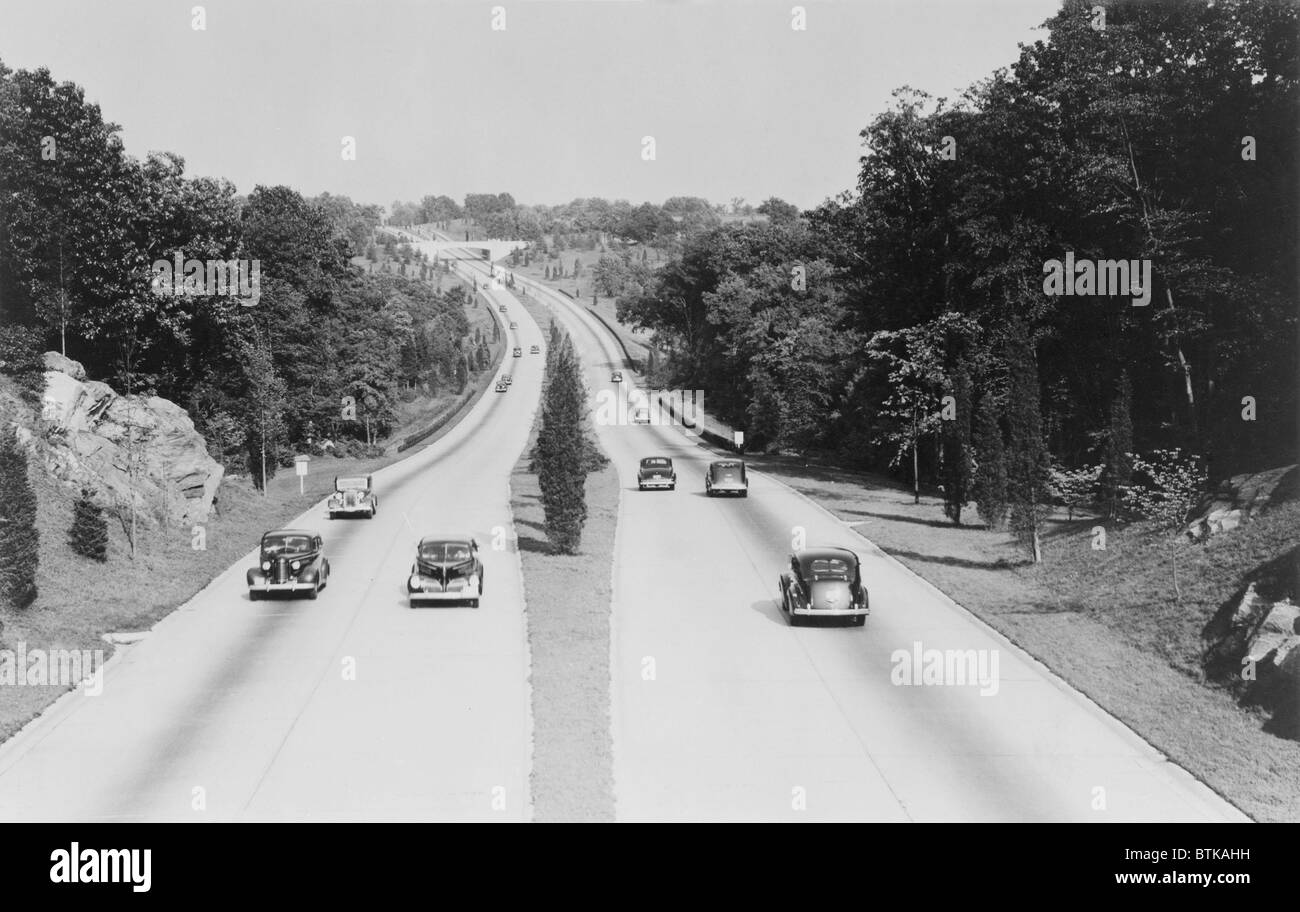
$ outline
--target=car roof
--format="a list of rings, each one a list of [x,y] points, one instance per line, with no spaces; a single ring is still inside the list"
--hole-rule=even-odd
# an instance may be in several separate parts
[[[472,541],[473,536],[467,533],[436,533],[424,535],[419,542],[421,546],[427,543],[459,543],[468,544]]]
[[[710,463],[710,468],[717,467],[743,467],[744,463],[743,460],[735,459],[728,459],[726,460],[717,460]]]
[[[640,460],[642,464],[653,461],[662,461],[671,463],[672,461],[671,457],[665,456],[647,456]]]
[[[803,567],[808,567],[814,560],[844,560],[855,566],[859,561],[856,553],[848,549],[828,546],[811,548],[796,552],[795,556]]]
[[[265,532],[263,538],[270,536],[276,536],[299,535],[313,537],[318,534],[314,530],[296,529],[282,529]]]

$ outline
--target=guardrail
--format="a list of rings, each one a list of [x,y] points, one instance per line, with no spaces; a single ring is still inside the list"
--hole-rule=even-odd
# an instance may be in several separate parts
[[[703,426],[703,417],[697,417],[694,423],[701,439],[718,448],[733,452],[742,452],[735,446],[734,441]],[[679,421],[685,426],[685,421],[673,407],[670,400],[665,400],[661,391],[656,397],[661,407],[666,408],[673,419]]]

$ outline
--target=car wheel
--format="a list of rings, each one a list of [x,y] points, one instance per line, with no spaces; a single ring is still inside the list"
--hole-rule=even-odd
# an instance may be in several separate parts
[[[372,520],[375,516],[377,511],[376,507],[372,504],[369,516]]]
[[[249,597],[250,601],[256,601],[262,598],[263,593],[257,590],[249,590]]]
[[[748,493],[747,489],[740,492],[740,496],[743,498],[747,498],[748,494]]]
[[[860,627],[865,625],[866,615],[858,615],[853,618],[853,622],[854,626],[860,626]]]
[[[335,512],[331,511],[329,513],[329,520],[333,520],[337,518],[337,514]]]
[[[479,608],[479,599],[472,599],[471,602],[471,607],[475,609]]]
[[[318,581],[314,588],[308,591],[308,595],[307,596],[309,600],[316,600],[319,594],[321,586]]]

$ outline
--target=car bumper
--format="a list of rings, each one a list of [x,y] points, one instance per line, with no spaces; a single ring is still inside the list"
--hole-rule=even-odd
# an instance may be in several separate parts
[[[813,617],[850,617],[865,616],[870,614],[870,608],[829,609],[809,608],[805,607],[799,608],[791,608],[791,613],[798,616]]]
[[[360,514],[369,515],[371,511],[370,505],[358,505],[356,506],[328,506],[328,512],[334,515],[345,514]]]
[[[408,598],[412,603],[417,602],[452,603],[477,601],[480,597],[480,593],[476,590],[462,590],[451,592],[445,592],[414,590],[408,590]]]
[[[262,582],[249,584],[250,591],[269,592],[281,592],[304,591],[316,589],[318,584],[314,581],[309,582],[299,581],[292,581],[283,583]]]
[[[747,485],[736,485],[714,484],[709,487],[710,492],[716,494],[745,494],[747,491]]]
[[[653,478],[649,479],[639,480],[639,486],[643,488],[671,488],[675,486],[675,479]]]

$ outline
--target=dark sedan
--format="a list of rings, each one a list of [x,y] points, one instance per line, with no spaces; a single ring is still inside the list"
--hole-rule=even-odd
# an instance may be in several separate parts
[[[283,592],[294,594],[304,591],[309,599],[315,599],[328,580],[330,571],[329,561],[325,557],[322,537],[311,530],[290,530],[269,531],[262,537],[258,566],[248,570],[246,575],[250,600],[257,600],[268,593]]]
[[[638,470],[638,486],[641,491],[650,488],[666,488],[670,490],[675,490],[675,472],[671,457],[644,457],[640,462]]]
[[[862,583],[859,557],[853,552],[844,548],[824,547],[797,551],[790,556],[789,569],[780,575],[781,608],[792,626],[798,626],[805,617],[848,618],[853,625],[863,626],[870,611],[868,594]]]
[[[463,603],[477,609],[483,592],[484,582],[484,568],[478,557],[478,545],[471,536],[462,534],[438,534],[425,536],[418,544],[416,558],[407,581],[409,603],[412,608],[419,602]]]

